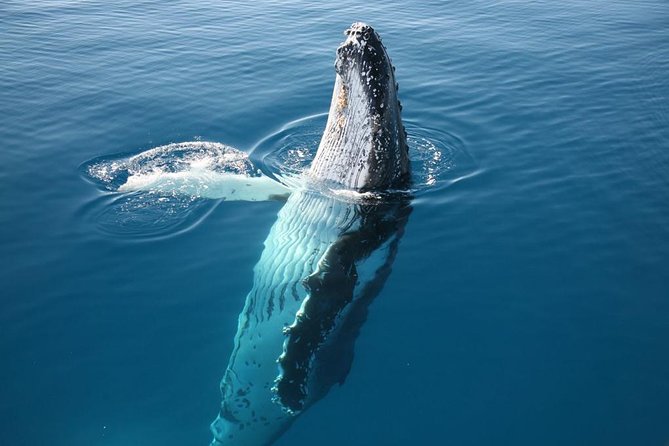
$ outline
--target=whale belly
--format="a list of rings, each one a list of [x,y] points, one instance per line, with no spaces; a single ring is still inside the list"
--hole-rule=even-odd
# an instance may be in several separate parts
[[[354,341],[366,316],[368,306],[381,289],[389,273],[410,209],[406,202],[365,204],[347,202],[306,191],[298,191],[289,197],[265,241],[262,254],[254,269],[254,281],[240,316],[232,353],[221,386],[223,400],[219,415],[212,424],[215,445],[256,446],[269,445],[290,426],[298,413],[325,395],[332,385],[343,382],[351,365]]]
[[[282,353],[285,339],[284,329],[293,322],[302,302],[308,294],[302,281],[313,272],[326,250],[337,238],[342,229],[354,224],[354,213],[350,206],[340,205],[334,200],[306,192],[295,192],[288,200],[282,209],[265,242],[262,254],[254,269],[253,287],[249,293],[240,316],[233,349],[226,372],[221,384],[223,399],[221,414],[212,424],[212,429],[217,440],[225,444],[243,445],[247,444],[255,446],[267,444],[287,428],[294,418],[273,401],[272,387],[279,374],[277,360]]]

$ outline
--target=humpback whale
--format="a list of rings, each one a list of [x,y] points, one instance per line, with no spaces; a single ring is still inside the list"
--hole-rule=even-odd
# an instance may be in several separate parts
[[[186,215],[205,198],[251,201],[278,199],[285,202],[265,241],[263,252],[254,268],[253,283],[240,313],[231,354],[220,385],[222,400],[218,414],[211,424],[212,446],[264,446],[272,444],[303,412],[326,395],[335,384],[343,384],[352,365],[354,342],[367,317],[369,306],[386,283],[411,211],[410,196],[411,177],[406,134],[401,116],[394,70],[386,50],[375,30],[363,23],[353,23],[336,53],[334,86],[327,122],[312,163],[296,178],[283,182],[264,174],[249,159],[248,154],[220,143],[201,141],[168,144],[130,156],[94,159],[82,166],[89,179],[107,191],[124,193],[110,213],[131,209],[152,209],[164,219]],[[174,214],[160,213],[167,208]]]
[[[336,50],[335,79],[328,119],[313,161],[295,178],[278,180],[258,169],[244,152],[219,143],[200,141],[164,145],[135,155],[95,159],[82,166],[89,179],[107,191],[123,192],[117,212],[126,209],[170,209],[176,217],[189,216],[191,203],[197,205],[205,198],[251,201],[278,199],[285,202],[265,241],[262,253],[254,268],[253,283],[241,311],[231,353],[220,386],[222,400],[218,414],[211,424],[212,446],[270,446],[307,409],[325,396],[334,385],[343,384],[351,367],[355,340],[365,322],[370,304],[380,292],[388,278],[411,211],[411,176],[406,132],[403,125],[394,68],[377,32],[365,23],[354,23],[345,31],[346,39]]]
[[[402,121],[393,66],[377,32],[365,23],[355,23],[345,31],[346,39],[337,50],[335,66],[336,76],[328,120],[314,160],[304,176],[305,186],[288,197],[267,237],[262,254],[254,269],[253,284],[240,315],[232,352],[221,385],[222,402],[219,414],[210,426],[213,434],[212,446],[269,446],[291,425],[298,415],[324,396],[333,385],[343,383],[351,366],[354,342],[366,318],[369,305],[381,290],[389,274],[411,210],[407,190],[411,181],[406,134]],[[344,197],[324,191],[349,191]]]

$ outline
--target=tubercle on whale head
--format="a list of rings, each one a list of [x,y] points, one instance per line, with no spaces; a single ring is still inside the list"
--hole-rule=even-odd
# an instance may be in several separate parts
[[[369,42],[371,45],[380,44],[380,38],[376,32],[368,25],[360,23],[353,23],[351,27],[345,30],[344,34],[347,38],[337,49],[337,57],[335,63],[335,70],[340,76],[344,76],[347,68],[357,56],[361,57]]]
[[[337,49],[337,55],[335,63],[335,71],[342,81],[344,88],[353,81],[352,76],[356,75],[363,82],[363,86],[368,87],[368,98],[372,107],[382,108],[394,104],[384,104],[384,101],[396,97],[398,86],[394,79],[394,68],[378,33],[370,26],[361,22],[355,22],[343,33],[348,37]]]

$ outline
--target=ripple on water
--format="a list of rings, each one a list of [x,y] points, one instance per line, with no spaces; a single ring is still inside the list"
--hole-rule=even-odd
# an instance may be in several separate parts
[[[252,148],[250,156],[259,167],[263,173],[290,187],[299,185],[298,176],[309,167],[314,157],[327,121],[327,114],[319,114],[302,118],[288,123],[275,132],[263,138]]]
[[[147,240],[172,236],[193,228],[211,212],[219,201],[207,198],[211,187],[227,174],[239,174],[257,178],[259,174],[244,152],[218,143],[199,141],[192,141],[161,146],[133,155],[119,155],[97,158],[82,165],[80,169],[83,176],[106,193],[84,206],[82,212],[103,235],[128,239]]]
[[[290,188],[301,187],[300,175],[310,164],[316,153],[328,115],[321,114],[294,121],[258,142],[252,150],[251,155],[220,143],[199,141],[176,143],[150,149],[134,155],[119,155],[94,159],[81,166],[82,175],[106,193],[84,206],[83,214],[91,220],[99,231],[108,236],[144,240],[168,237],[193,228],[211,212],[219,201],[215,197],[227,196],[236,191],[231,186],[231,174],[259,179],[262,173]],[[466,151],[462,140],[449,132],[424,128],[411,121],[406,121],[413,179],[411,192],[416,198],[433,190],[439,190],[469,176],[476,164]],[[245,195],[237,191],[238,196]]]
[[[99,233],[110,237],[138,241],[148,241],[166,238],[182,233],[198,225],[214,209],[218,202],[201,198],[172,195],[166,195],[148,191],[122,194],[105,195],[94,200],[87,204],[81,211],[85,218],[92,223]]]
[[[440,190],[472,174],[476,167],[476,163],[466,150],[463,141],[456,135],[443,130],[429,129],[409,120],[404,121],[407,133],[413,180],[411,192],[417,197],[432,191]],[[307,117],[288,123],[280,129],[259,141],[252,150],[251,157],[264,173],[290,187],[295,185],[296,177],[308,168],[316,153],[327,119],[327,113]]]

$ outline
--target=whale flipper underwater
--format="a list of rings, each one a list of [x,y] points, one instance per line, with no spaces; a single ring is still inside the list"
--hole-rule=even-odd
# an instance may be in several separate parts
[[[219,414],[211,426],[214,437],[211,446],[269,446],[292,424],[297,415],[324,396],[333,385],[343,383],[351,366],[354,340],[366,318],[368,306],[380,291],[388,276],[411,210],[407,193],[388,193],[407,190],[411,182],[405,129],[402,123],[393,66],[377,33],[367,24],[355,23],[346,32],[347,38],[337,51],[335,85],[327,124],[314,160],[305,178],[307,187],[292,194],[283,207],[265,242],[261,257],[254,269],[254,281],[240,316],[232,353],[221,386],[223,400]],[[318,192],[325,189],[349,191],[357,200],[345,200]],[[366,193],[375,194],[371,200]]]

